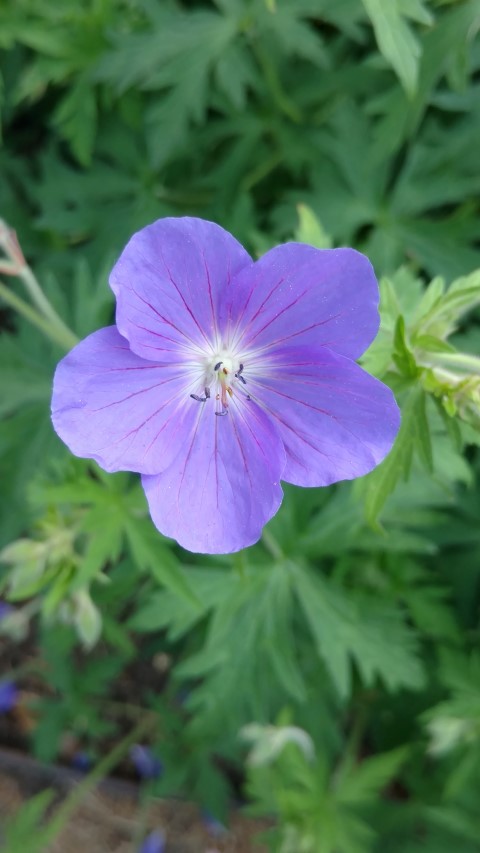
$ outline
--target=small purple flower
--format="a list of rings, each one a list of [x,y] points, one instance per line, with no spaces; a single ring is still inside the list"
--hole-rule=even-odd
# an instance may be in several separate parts
[[[159,758],[157,758],[149,748],[138,744],[132,747],[130,751],[130,757],[140,777],[144,779],[155,779],[159,778],[163,771],[163,765]]]
[[[208,831],[213,837],[218,838],[226,834],[227,830],[225,826],[208,811],[204,811],[202,814],[202,820],[204,825]]]
[[[92,759],[89,754],[83,751],[80,751],[75,753],[72,757],[71,762],[73,767],[77,770],[81,772],[87,772],[92,765]]]
[[[139,850],[139,853],[164,853],[165,849],[165,840],[163,834],[158,831],[152,831],[144,840]]]
[[[10,614],[12,613],[13,609],[9,604],[1,600],[0,601],[0,620],[1,620],[6,617]]]
[[[1,683],[0,684],[0,714],[9,712],[17,704],[18,698],[18,690],[16,686],[13,682],[6,681]]]
[[[230,553],[257,542],[264,524],[278,511],[283,495],[280,480],[302,486],[321,486],[365,475],[379,464],[390,450],[399,427],[399,412],[391,390],[355,364],[378,332],[378,287],[369,259],[352,249],[319,250],[296,242],[275,247],[255,263],[233,237],[214,223],[192,218],[166,218],[133,235],[111,273],[110,283],[117,299],[116,326],[100,329],[81,342],[60,362],[55,375],[52,409],[54,428],[76,455],[94,459],[107,471],[132,470],[140,473],[153,521],[160,531],[193,552]]]

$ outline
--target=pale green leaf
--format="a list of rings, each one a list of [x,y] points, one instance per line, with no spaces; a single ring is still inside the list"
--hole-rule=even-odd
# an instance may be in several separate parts
[[[413,96],[416,90],[418,77],[421,52],[420,44],[404,17],[404,13],[399,4],[399,0],[362,0],[373,26],[380,51],[393,67],[409,96]]]
[[[331,248],[332,244],[332,240],[325,231],[322,225],[311,208],[304,204],[299,204],[297,208],[299,223],[294,236],[296,241],[308,244],[320,249]]]
[[[416,388],[410,391],[402,409],[402,417],[400,429],[392,449],[384,461],[362,481],[365,492],[365,511],[367,520],[372,524],[376,523],[378,517],[384,506],[387,499],[401,480],[407,479],[410,471],[416,440],[416,421],[418,414],[418,406],[424,392]]]

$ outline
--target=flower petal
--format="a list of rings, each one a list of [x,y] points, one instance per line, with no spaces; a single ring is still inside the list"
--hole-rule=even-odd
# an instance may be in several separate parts
[[[195,352],[209,344],[214,347],[221,331],[218,327],[218,309],[219,295],[230,279],[242,268],[253,263],[248,254],[232,235],[214,223],[194,218],[164,218],[136,233],[130,240],[111,273],[110,284],[117,298],[116,322],[120,333],[128,339],[134,352],[143,357],[157,361],[169,361],[178,351]]]
[[[252,402],[240,402],[233,399],[227,417],[216,417],[206,404],[199,412],[196,430],[192,438],[168,469],[158,476],[142,478],[153,521],[162,533],[177,540],[183,547],[194,552],[209,553],[230,553],[251,545],[259,539],[263,525],[278,511],[283,495],[279,482],[285,463],[285,451],[276,429],[268,417]]]
[[[244,351],[274,347],[285,344],[327,346],[334,351],[351,358],[358,358],[371,343],[378,331],[379,321],[378,309],[379,291],[372,266],[366,257],[353,249],[330,249],[320,250],[304,244],[289,243],[270,250],[254,266],[245,268],[227,285],[221,311],[222,322],[226,323],[232,318],[230,339]]]
[[[197,404],[189,399],[185,365],[161,365],[142,359],[130,351],[128,343],[117,331],[115,327],[108,327],[97,331],[78,344],[59,364],[55,374],[52,404],[52,418],[55,430],[76,456],[95,459],[106,471],[130,470],[150,474],[157,473],[168,467],[178,450],[179,442],[187,440],[195,421]]]
[[[269,359],[259,376],[257,365],[255,378],[249,383],[249,392],[275,421],[284,442],[287,453],[287,463],[281,479],[300,486],[324,486],[340,480],[351,479],[366,474],[379,464],[391,449],[400,425],[400,413],[392,392],[388,387],[362,370],[357,364],[324,348],[285,347]]]

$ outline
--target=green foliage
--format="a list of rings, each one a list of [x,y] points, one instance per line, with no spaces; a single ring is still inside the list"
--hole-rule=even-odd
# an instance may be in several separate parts
[[[22,850],[26,853],[40,853],[45,842],[45,833],[41,827],[41,823],[45,817],[48,808],[54,798],[54,790],[48,789],[35,795],[22,807],[15,817],[10,819],[7,823],[4,831],[5,839],[5,850],[11,853],[16,850]]]
[[[154,531],[136,477],[103,474],[94,464],[72,459],[51,429],[48,407],[53,369],[63,350],[12,310],[16,300],[27,298],[23,282],[5,278],[0,317],[0,465],[3,491],[0,518],[0,592],[16,609],[0,620],[0,642],[36,642],[33,750],[44,760],[56,759],[67,734],[97,760],[132,719],[144,719],[166,772],[151,791],[193,797],[219,816],[226,815],[234,787],[249,790],[251,810],[277,819],[269,844],[278,853],[476,853],[479,834],[480,707],[478,650],[480,377],[478,151],[480,147],[478,0],[433,3],[429,0],[165,0],[88,0],[7,0],[0,7],[0,217],[13,226],[53,308],[79,338],[113,320],[113,300],[106,282],[112,262],[132,232],[160,216],[193,214],[222,223],[256,254],[290,238],[317,246],[352,245],[369,255],[381,280],[381,329],[361,366],[392,386],[403,414],[397,443],[383,464],[361,481],[320,490],[285,489],[285,501],[258,545],[234,557],[205,558],[187,554]],[[11,849],[34,850],[48,801],[46,793],[34,799],[2,832]]]
[[[425,3],[418,0],[407,2],[400,0],[384,3],[379,0],[362,0],[373,25],[379,48],[384,57],[393,67],[409,96],[413,96],[417,88],[421,47],[408,22],[409,18],[430,26],[434,20]]]
[[[406,757],[406,751],[401,749],[378,755],[364,760],[357,766],[346,753],[344,762],[330,768],[322,755],[312,756],[301,749],[301,741],[284,727],[276,730],[284,735],[283,751],[273,758],[269,755],[250,762],[249,784],[251,794],[263,809],[278,818],[281,829],[276,828],[266,836],[272,849],[292,853],[299,850],[304,853],[367,853],[371,850],[374,834],[366,817],[389,781],[398,771]],[[265,743],[274,736],[274,732],[265,729],[257,734]]]

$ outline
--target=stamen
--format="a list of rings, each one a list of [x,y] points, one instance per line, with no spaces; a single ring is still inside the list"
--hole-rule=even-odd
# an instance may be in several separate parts
[[[235,357],[229,353],[222,350],[216,355],[223,355],[223,359],[206,366],[204,377],[204,386],[203,390],[204,396],[200,394],[190,394],[191,398],[198,402],[203,403],[212,398],[218,402],[214,407],[214,414],[219,417],[225,417],[229,412],[230,398],[235,397],[235,392],[239,390],[232,381],[231,376],[239,380],[242,386],[247,386],[247,380],[243,377],[244,363],[236,361]],[[251,399],[242,388],[242,394],[247,400]],[[217,375],[212,383],[212,369]],[[235,371],[235,362],[239,368]]]
[[[240,362],[239,369],[235,374],[235,378],[239,379],[242,383],[242,384],[246,385],[247,384],[245,379],[242,375],[244,368],[244,364]]]

